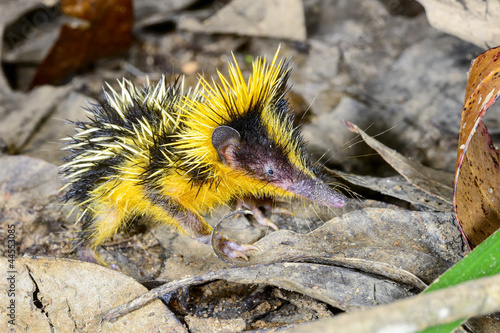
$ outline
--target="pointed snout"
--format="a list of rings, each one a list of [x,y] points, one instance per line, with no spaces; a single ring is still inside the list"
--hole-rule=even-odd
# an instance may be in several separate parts
[[[304,197],[317,204],[323,205],[332,208],[341,208],[345,206],[347,202],[347,198],[339,192],[333,189],[317,178],[312,178],[305,176],[296,181],[288,187],[288,191],[300,196]]]

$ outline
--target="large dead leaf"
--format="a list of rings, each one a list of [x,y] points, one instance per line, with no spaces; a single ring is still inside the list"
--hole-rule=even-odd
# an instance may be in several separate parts
[[[256,243],[264,252],[260,255],[253,255],[245,265],[287,260],[306,260],[312,262],[329,262],[333,264],[345,265],[371,273],[379,274],[400,282],[418,287],[406,273],[417,277],[426,283],[431,282],[455,262],[459,261],[464,253],[461,248],[460,235],[451,213],[417,212],[401,210],[369,208],[348,213],[327,223],[321,227],[305,235],[284,231],[274,232]]]
[[[80,24],[62,24],[58,39],[54,44],[45,59],[39,65],[31,86],[53,83],[63,78],[70,73],[98,59],[122,52],[129,46],[132,37],[133,13],[131,0],[88,0],[82,1],[66,0],[61,2],[61,11],[70,16],[83,20]]]
[[[500,156],[499,152],[493,143],[482,120],[485,113],[499,95],[500,85],[500,46],[482,54],[473,61],[469,74],[461,120],[454,193],[454,205],[457,218],[472,246],[478,245],[480,243],[500,227]]]
[[[101,332],[186,332],[185,328],[160,301],[156,301],[112,323],[104,321],[98,316],[101,312],[127,301],[147,291],[147,289],[131,278],[113,270],[94,264],[66,259],[38,258],[17,258],[11,263],[5,258],[0,258],[0,269],[4,274],[0,284],[0,288],[4,293],[0,299],[0,323],[5,330],[10,329],[33,332],[70,331]],[[15,315],[11,317],[7,316],[12,300],[15,300]],[[16,297],[9,297],[5,291],[13,289]],[[11,323],[7,322],[14,319]]]

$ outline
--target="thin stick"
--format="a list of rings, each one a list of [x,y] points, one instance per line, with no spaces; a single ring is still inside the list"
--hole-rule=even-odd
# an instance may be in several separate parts
[[[431,327],[479,315],[483,315],[500,311],[500,274],[488,277],[466,282],[456,286],[416,296],[411,298],[380,306],[363,311],[353,312],[336,316],[332,318],[306,324],[294,329],[286,330],[283,332],[306,333],[317,332],[334,333],[342,332],[357,333],[380,332],[416,332]]]

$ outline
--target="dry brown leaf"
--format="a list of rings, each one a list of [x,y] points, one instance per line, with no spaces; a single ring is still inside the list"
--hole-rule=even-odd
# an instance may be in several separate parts
[[[84,20],[81,24],[76,26],[67,24],[63,24],[60,31],[59,37],[46,57],[39,65],[31,86],[53,83],[63,78],[70,73],[98,59],[122,52],[129,46],[132,37],[133,13],[131,0],[88,0],[82,1],[66,0],[61,2],[61,10],[68,15]]]
[[[129,300],[148,290],[133,279],[118,272],[95,264],[66,259],[40,258],[31,258],[26,257],[15,259],[12,265],[4,258],[0,258],[0,270],[12,278],[1,278],[0,289],[5,290],[14,289],[15,297],[9,297],[4,293],[0,299],[0,324],[6,330],[12,328],[19,331],[42,332],[60,331],[111,332],[186,332],[185,328],[165,306],[158,300],[112,323],[104,321],[99,317],[100,313]],[[15,298],[15,307],[14,326],[8,323],[10,311],[6,306]]]
[[[482,119],[488,108],[494,103],[500,92],[500,47],[489,50],[479,56],[473,61],[469,74],[461,120],[454,193],[454,205],[457,218],[468,240],[475,246],[479,244],[500,227],[500,153],[492,142]]]
[[[334,264],[344,264],[371,273],[380,274],[399,282],[417,287],[422,286],[410,277],[415,276],[428,284],[461,258],[464,252],[461,248],[461,238],[451,213],[417,212],[401,210],[369,208],[347,213],[327,223],[321,227],[307,234],[299,234],[289,231],[278,231],[272,233],[255,244],[264,252],[251,256],[249,262],[240,262],[243,266],[288,260],[306,260],[310,262],[328,262]]]

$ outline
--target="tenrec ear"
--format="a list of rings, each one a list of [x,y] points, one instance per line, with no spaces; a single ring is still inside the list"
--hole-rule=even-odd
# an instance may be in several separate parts
[[[212,134],[212,143],[222,161],[227,164],[227,148],[231,146],[239,146],[241,137],[239,132],[233,128],[228,126],[220,126],[215,128]]]

